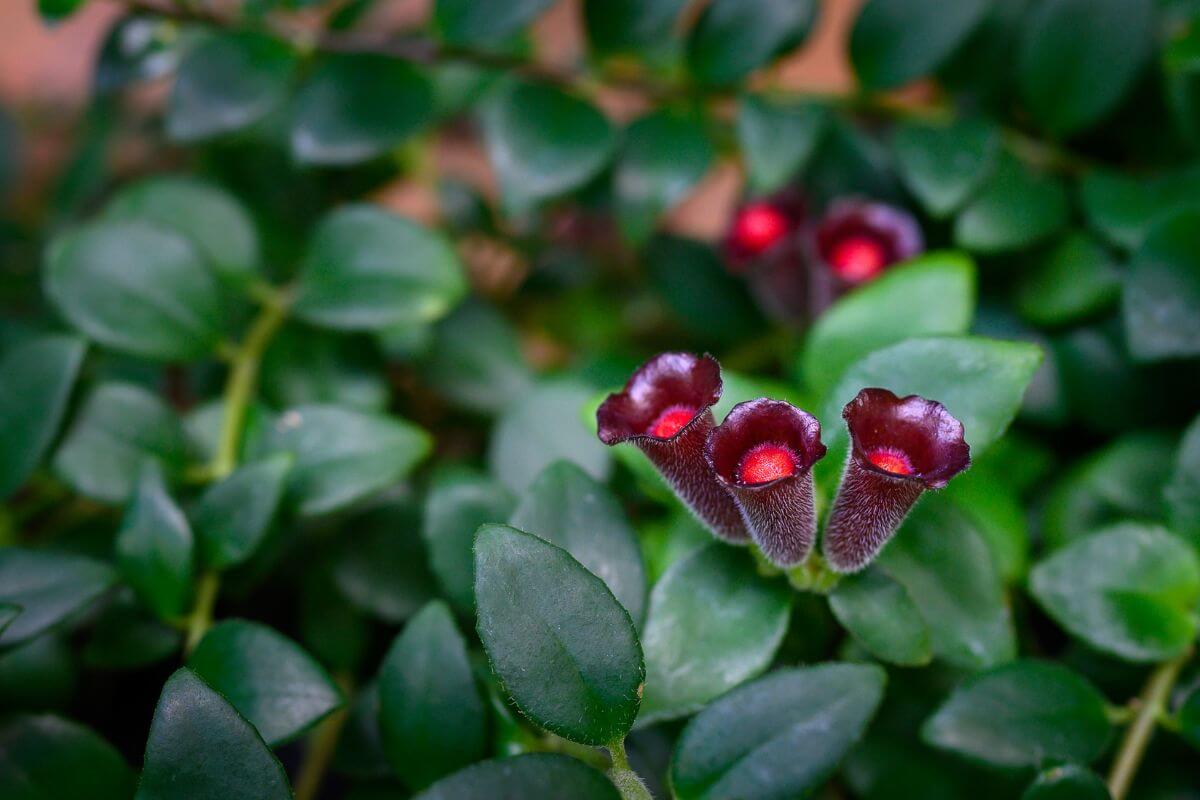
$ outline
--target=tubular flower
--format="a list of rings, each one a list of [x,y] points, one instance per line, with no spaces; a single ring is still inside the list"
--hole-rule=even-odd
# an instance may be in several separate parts
[[[796,234],[804,223],[806,212],[805,202],[800,194],[793,190],[785,190],[770,197],[753,200],[740,207],[735,213],[725,238],[723,248],[730,271],[743,272],[751,265],[782,249],[796,238]]]
[[[919,254],[924,248],[922,232],[915,219],[904,210],[885,204],[852,199],[834,202],[816,226],[812,238],[812,247],[816,260],[837,288],[842,290],[874,279],[891,265]]]
[[[785,402],[761,398],[738,404],[709,436],[706,455],[714,473],[737,501],[752,539],[770,561],[780,567],[795,566],[807,557],[815,541],[816,525],[812,465],[825,455],[826,449],[820,440],[820,424],[813,416]]]
[[[928,489],[939,489],[970,465],[970,450],[963,436],[963,426],[942,404],[914,395],[900,398],[886,389],[864,388],[843,410],[852,445],[843,478],[825,529],[823,552],[832,569],[843,573],[856,572],[870,563],[891,537],[921,494]]]
[[[705,443],[715,423],[711,408],[720,398],[722,387],[719,364],[710,356],[699,357],[686,353],[663,353],[649,360],[635,371],[623,391],[610,395],[597,411],[598,437],[608,446],[630,441],[645,453],[683,501],[716,536],[731,543],[743,543],[750,539],[734,500],[712,473],[704,454]]]

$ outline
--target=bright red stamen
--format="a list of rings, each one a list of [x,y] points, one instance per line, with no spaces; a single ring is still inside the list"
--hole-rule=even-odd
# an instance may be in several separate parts
[[[696,416],[696,409],[683,405],[674,405],[663,411],[649,427],[648,432],[655,437],[666,439],[672,437],[690,422]]]
[[[880,448],[867,455],[868,460],[875,466],[888,473],[900,475],[911,475],[915,472],[911,460],[902,452],[892,448]]]
[[[881,243],[870,236],[857,235],[848,237],[836,243],[829,254],[829,263],[835,273],[844,280],[854,283],[864,282],[877,276],[888,264],[885,250]]]
[[[743,457],[738,466],[738,477],[740,482],[747,485],[767,483],[796,473],[796,460],[792,452],[786,447],[770,443],[762,443],[750,449]]]
[[[768,202],[757,202],[744,207],[733,222],[733,240],[740,248],[753,255],[761,254],[779,242],[788,233],[789,223],[787,217],[780,209]]]

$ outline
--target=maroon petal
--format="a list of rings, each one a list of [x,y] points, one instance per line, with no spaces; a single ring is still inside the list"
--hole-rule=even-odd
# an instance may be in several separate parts
[[[925,490],[940,488],[970,464],[969,448],[963,437],[963,425],[940,403],[912,395],[902,398],[885,389],[864,388],[843,410],[852,443],[843,479],[826,527],[823,548],[826,559],[837,572],[854,572],[868,565],[896,531],[908,512]]]
[[[904,210],[886,204],[843,198],[830,207],[815,228],[812,239],[815,260],[844,288],[863,283],[877,277],[890,266],[919,254],[924,248],[923,235],[915,219]]]
[[[706,455],[714,473],[737,501],[751,536],[765,556],[777,566],[790,567],[807,558],[815,540],[816,524],[811,466],[825,455],[826,448],[820,441],[820,425],[814,417],[788,403],[764,398],[738,404],[709,436]]]
[[[720,398],[722,387],[719,365],[711,356],[698,357],[687,353],[663,353],[643,364],[633,375],[622,392],[610,395],[597,411],[598,435],[605,444],[612,445],[628,441],[639,447],[649,458],[683,501],[716,536],[730,542],[745,542],[749,538],[734,500],[715,478],[704,456],[704,446],[715,423],[711,408]]]

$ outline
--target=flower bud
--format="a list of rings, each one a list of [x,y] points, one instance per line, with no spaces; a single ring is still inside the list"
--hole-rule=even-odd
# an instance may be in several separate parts
[[[811,466],[825,455],[826,448],[820,441],[820,424],[813,416],[785,402],[762,398],[738,404],[709,436],[706,455],[716,475],[738,502],[752,540],[774,565],[787,568],[800,563],[807,557],[815,541],[816,523]]]
[[[824,271],[842,290],[874,279],[890,266],[919,254],[924,248],[922,232],[915,219],[904,210],[885,204],[852,199],[844,199],[836,202],[829,208],[815,228],[812,239],[812,248],[817,262],[824,267]]]
[[[805,220],[805,204],[800,194],[791,190],[785,190],[771,197],[754,200],[740,207],[735,213],[725,238],[723,247],[730,270],[734,272],[743,272],[752,264],[777,251],[794,238]]]
[[[970,465],[970,451],[963,435],[963,426],[942,404],[913,395],[901,398],[886,389],[864,388],[843,410],[851,441],[850,453],[839,490],[825,529],[823,544],[824,557],[835,571],[843,573],[857,572],[869,564],[894,534],[910,509],[926,489],[939,489]]]
[[[711,408],[720,398],[722,387],[719,364],[710,356],[699,357],[686,353],[663,353],[651,359],[636,370],[622,392],[609,395],[597,412],[598,436],[607,446],[630,441],[645,453],[681,499],[716,536],[728,542],[743,543],[749,539],[742,517],[733,499],[715,477],[704,455],[705,443],[715,423]]]

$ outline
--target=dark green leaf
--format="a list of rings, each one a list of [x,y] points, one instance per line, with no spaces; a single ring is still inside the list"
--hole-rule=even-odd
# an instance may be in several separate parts
[[[105,608],[92,627],[87,643],[82,652],[83,660],[88,667],[104,670],[121,670],[134,669],[155,663],[177,653],[182,639],[181,632],[155,618],[138,603],[131,592],[125,592]]]
[[[275,407],[283,408],[294,405],[325,403],[350,407],[364,411],[384,411],[388,405],[390,391],[385,377],[382,360],[366,337],[347,336],[299,325],[286,328],[274,340],[263,359],[261,381],[264,399]]]
[[[974,316],[976,287],[976,269],[968,258],[956,253],[933,253],[888,271],[881,277],[843,297],[819,318],[805,341],[803,360],[803,380],[816,396],[824,396],[848,367],[871,352],[914,336],[966,333]]]
[[[416,800],[532,800],[620,800],[615,787],[603,774],[575,759],[559,754],[540,753],[481,762],[444,779],[417,796]]]
[[[1200,355],[1200,251],[1200,211],[1188,211],[1168,218],[1156,224],[1133,256],[1122,297],[1126,338],[1132,356],[1141,362]]]
[[[211,356],[220,340],[222,313],[214,274],[184,236],[137,220],[96,222],[57,237],[46,252],[45,292],[65,318],[86,335],[104,346],[146,358],[185,361]]]
[[[43,634],[0,652],[0,705],[8,712],[43,712],[55,710],[65,711],[75,702],[79,680],[79,669],[68,631],[62,630]]]
[[[257,278],[259,267],[259,245],[257,231],[248,213],[236,199],[217,186],[186,176],[166,176],[147,179],[130,185],[118,192],[105,208],[105,217],[114,220],[142,220],[176,232],[187,238],[218,275],[230,281],[244,282]]]
[[[810,0],[715,0],[706,6],[691,32],[687,44],[688,65],[693,75],[702,83],[713,85],[727,85],[737,81],[800,43],[810,30],[815,17],[815,3]]]
[[[752,560],[742,553],[712,542],[675,562],[655,585],[643,637],[647,678],[639,725],[692,713],[732,688],[762,673],[770,664],[786,632],[792,604],[792,591],[781,581],[770,582],[756,574]]]
[[[1037,325],[1050,326],[1072,323],[1102,311],[1114,304],[1120,295],[1120,278],[1111,257],[1086,234],[1074,233],[1061,240],[1051,251],[1040,255],[1032,271],[1023,276],[1018,286],[1016,297],[1017,308],[1026,319]]]
[[[38,551],[10,547],[0,549],[0,603],[19,607],[21,611],[0,634],[0,649],[29,640],[87,607],[116,582],[116,573],[106,564],[83,556],[49,551]]]
[[[42,19],[48,22],[56,22],[66,18],[72,14],[83,5],[84,0],[37,0],[37,10]]]
[[[422,368],[422,374],[434,388],[455,403],[469,410],[487,414],[498,413],[529,392],[533,382],[533,376],[522,355],[517,333],[509,321],[494,308],[477,301],[467,301],[438,323],[434,330],[432,346]]]
[[[1068,217],[1067,196],[1062,184],[1055,178],[1035,173],[1008,154],[1004,154],[976,197],[963,209],[955,221],[954,238],[957,244],[970,250],[991,254],[1025,248],[1051,236],[1066,224]]]
[[[379,723],[385,751],[393,768],[410,787],[421,788],[446,775],[486,756],[485,708],[475,683],[468,657],[466,643],[456,627],[449,607],[435,600],[412,618],[394,642],[379,670]]]
[[[321,663],[336,671],[353,673],[362,662],[372,632],[371,623],[350,601],[333,581],[332,566],[327,559],[319,559],[314,567],[304,576],[299,601],[299,638]]]
[[[1172,472],[1165,489],[1165,498],[1172,531],[1188,540],[1200,549],[1200,416],[1185,431],[1174,459]]]
[[[380,729],[379,712],[380,706],[378,682],[372,681],[357,692],[343,728],[334,757],[333,765],[336,770],[354,776],[391,777],[393,773],[384,753]]]
[[[931,3],[924,0],[868,0],[855,24],[850,39],[850,57],[860,81],[868,87],[876,89],[896,87],[932,73],[953,53],[982,22],[992,4],[989,0],[958,0],[949,4]]]
[[[400,144],[429,120],[433,110],[433,97],[429,81],[406,62],[376,54],[334,55],[318,67],[298,94],[291,132],[292,156],[301,164],[350,165],[382,155]]]
[[[924,621],[918,608],[904,587],[877,568],[843,579],[829,598],[830,607],[838,621],[871,654],[886,662],[906,666],[919,666],[927,663],[932,659],[931,637],[929,628]]]
[[[441,234],[371,205],[353,205],[340,208],[322,220],[311,242],[299,280],[295,313],[313,324],[342,330],[377,330],[391,326],[433,321],[445,315],[466,293],[466,283],[457,256]]]
[[[337,406],[305,405],[290,410],[281,415],[265,437],[260,449],[263,453],[288,452],[295,458],[290,475],[290,484],[298,499],[300,513],[307,515],[319,515],[346,507],[405,478],[416,464],[427,455],[431,447],[430,435],[406,421],[392,417],[365,414]]]
[[[360,609],[390,623],[399,623],[415,613],[436,594],[436,582],[427,565],[427,558],[419,532],[419,519],[414,506],[402,503],[393,503],[377,509],[357,520],[351,526],[342,551],[334,563],[333,580],[343,595]]]
[[[197,538],[200,558],[209,567],[220,570],[239,565],[254,555],[264,540],[283,498],[292,462],[291,455],[281,454],[241,467],[224,479],[208,488],[191,511],[190,517]]]
[[[671,784],[678,800],[786,800],[801,796],[820,785],[862,734],[882,698],[886,674],[874,665],[825,664],[804,668],[781,670],[733,691],[713,703],[691,721],[680,736],[671,762]]]
[[[782,187],[802,170],[814,152],[826,125],[829,114],[827,107],[813,103],[791,102],[762,95],[744,95],[739,102],[736,125],[738,138],[746,164],[748,181],[754,191],[762,193],[772,192]]]
[[[1071,543],[1034,567],[1030,575],[1031,594],[1062,627],[1094,648],[1130,661],[1156,661],[1168,659],[1184,651],[1197,637],[1196,603],[1200,600],[1200,559],[1188,545],[1157,526],[1128,523],[1117,525]]]
[[[208,631],[188,659],[187,666],[230,703],[259,733],[268,745],[277,746],[295,737],[344,704],[342,694],[320,665],[296,643],[264,625],[243,620],[228,620],[220,623]]]
[[[606,488],[573,463],[561,461],[548,466],[526,489],[509,520],[513,527],[538,536],[566,550],[585,568],[603,580],[615,597],[626,609],[637,626],[644,616],[647,581],[641,553],[635,533],[617,499]]]
[[[583,7],[584,22],[590,45],[595,49],[608,52],[631,51],[658,46],[670,38],[673,25],[688,0],[584,0]]]
[[[58,432],[86,349],[85,342],[74,337],[56,335],[40,337],[20,344],[5,352],[0,364],[0,499],[7,497],[23,484],[40,463]]]
[[[11,716],[0,722],[0,795],[9,800],[66,800],[70,798],[86,798],[90,800],[128,800],[135,787],[135,776],[116,749],[91,730],[77,723],[48,714]]]
[[[976,461],[967,472],[956,477],[944,491],[944,496],[968,517],[990,551],[994,563],[1002,579],[1007,583],[1021,580],[1027,571],[1030,534],[1026,510],[1017,491],[1011,486],[1008,479],[1017,467],[1009,458],[1018,459],[1021,455],[1000,453],[993,463],[1001,467]],[[989,450],[987,455],[992,455],[997,451]]]
[[[434,7],[434,22],[444,39],[453,44],[466,45],[496,45],[516,34],[551,4],[553,0],[436,0]]]
[[[1200,748],[1200,685],[1191,689],[1186,696],[1178,712],[1179,732],[1193,747]]]
[[[745,282],[730,275],[712,248],[693,240],[661,235],[653,240],[645,251],[643,261],[652,285],[666,305],[688,332],[705,342],[728,343],[751,337],[763,328],[762,317],[746,290]]]
[[[1021,97],[1031,114],[1045,129],[1057,135],[1074,133],[1098,121],[1110,111],[1132,86],[1155,41],[1155,3],[1151,0],[1048,0],[1033,6],[1026,18],[1017,59],[1017,79]]]
[[[117,560],[124,578],[143,602],[161,618],[170,619],[181,616],[191,602],[194,560],[194,538],[186,517],[171,497],[164,483],[161,469],[151,460],[143,468],[131,503],[125,515],[115,542]]]
[[[1047,761],[1074,761],[1089,764],[1102,754],[1109,740],[1111,727],[1106,715],[1104,697],[1088,682],[1065,667],[1051,662],[1023,660],[999,667],[971,678],[961,685],[922,727],[922,737],[927,743],[994,765],[1008,767],[1037,766]]]
[[[21,612],[21,607],[17,605],[9,603],[0,603],[0,634],[2,634]]]
[[[277,39],[257,33],[242,32],[211,37],[199,43],[183,58],[169,102],[166,123],[168,135],[173,139],[187,142],[235,132],[261,121],[282,106],[286,98],[296,58],[288,47]]]
[[[654,232],[659,216],[680,202],[706,173],[713,159],[713,148],[702,129],[702,120],[666,111],[659,111],[638,119],[626,129],[624,141],[616,161],[614,179],[616,202],[616,219],[624,235],[637,245],[643,242]]]
[[[999,153],[1000,138],[995,128],[977,119],[965,118],[948,124],[904,123],[897,129],[892,139],[892,147],[897,160],[897,168],[905,184],[930,214],[936,217],[945,217],[961,207],[988,177]],[[956,9],[972,3],[955,4]],[[902,30],[910,32],[909,26],[905,25]]]
[[[1085,767],[1071,764],[1049,768],[1041,773],[1021,796],[1021,800],[1112,800],[1107,787],[1102,779]]]
[[[164,686],[151,724],[141,779],[135,800],[226,800],[251,797],[257,800],[291,800],[292,794],[284,769],[254,728],[221,696],[185,666],[174,673]]]
[[[641,650],[631,619],[604,584],[561,549],[537,537],[503,525],[482,526],[476,537],[476,599],[479,633],[493,669],[518,708],[539,726],[570,740],[593,745],[611,744],[626,735],[636,716],[645,672]]]
[[[1083,210],[1091,226],[1112,243],[1129,250],[1136,249],[1156,222],[1185,208],[1196,208],[1200,202],[1200,168],[1186,167],[1174,171],[1150,176],[1142,175],[1133,176],[1101,170],[1091,170],[1083,176],[1080,182],[1080,191]]]
[[[94,83],[96,93],[103,94],[117,91],[129,85],[159,78],[174,70],[180,59],[183,45],[190,41],[174,22],[152,14],[135,14],[125,15],[110,29],[96,61]]]

